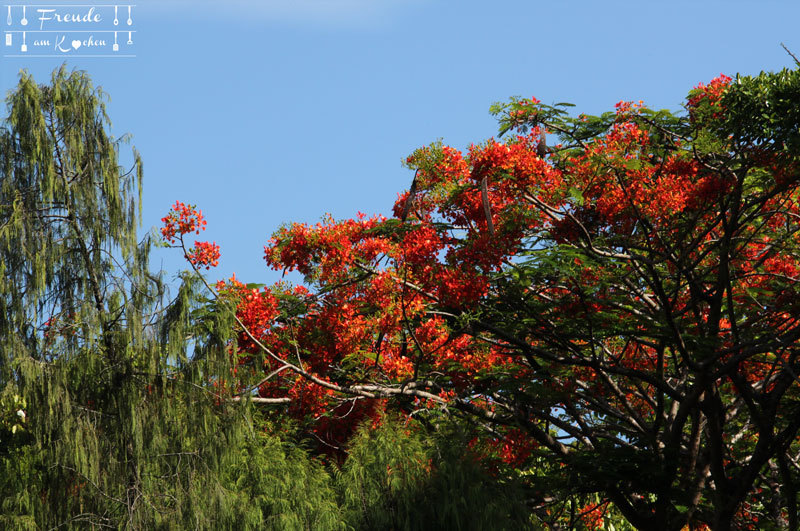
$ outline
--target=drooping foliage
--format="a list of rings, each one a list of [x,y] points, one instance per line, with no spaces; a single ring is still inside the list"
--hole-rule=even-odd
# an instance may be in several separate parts
[[[317,488],[319,467],[301,453],[286,452],[276,439],[255,433],[246,403],[233,403],[216,396],[208,380],[230,365],[226,355],[215,359],[212,350],[188,357],[189,314],[197,303],[188,281],[174,301],[167,301],[161,279],[148,270],[149,237],[138,243],[136,233],[143,164],[134,150],[129,169],[121,167],[119,151],[124,141],[108,136],[103,97],[84,73],[63,70],[55,72],[50,85],[38,85],[25,73],[8,99],[8,116],[0,132],[0,411],[0,526],[4,529],[96,528],[155,529],[336,529],[341,521],[331,489]]]
[[[470,447],[468,438],[450,425],[431,435],[413,423],[385,422],[376,431],[370,423],[362,424],[349,442],[348,457],[336,475],[337,485],[348,522],[357,529],[425,530],[429,529],[480,530],[515,530],[534,529],[530,515],[524,503],[524,492],[519,481],[488,470],[485,461],[486,454],[476,447]]]
[[[259,392],[254,400],[302,422],[322,448],[342,449],[364,419],[375,419],[388,407],[418,419],[435,410],[477,423],[474,443],[489,447],[528,484],[533,517],[550,525],[600,525],[612,511],[637,529],[797,528],[800,341],[800,137],[797,104],[800,99],[800,71],[786,70],[752,77],[719,77],[690,91],[683,113],[651,110],[641,103],[619,102],[615,111],[598,116],[568,115],[566,103],[548,107],[535,99],[517,99],[494,108],[508,141],[489,140],[464,152],[439,143],[417,150],[406,162],[416,172],[410,189],[396,200],[393,220],[379,216],[286,225],[265,246],[266,263],[277,270],[297,270],[306,277],[307,287],[245,285],[234,278],[216,285],[220,306],[236,308],[234,360],[239,368],[225,384],[231,395]],[[202,267],[217,258],[215,250],[189,258]]]

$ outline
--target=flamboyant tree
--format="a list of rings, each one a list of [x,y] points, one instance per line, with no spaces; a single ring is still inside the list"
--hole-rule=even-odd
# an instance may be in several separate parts
[[[719,77],[690,91],[683,113],[650,110],[641,103],[622,102],[603,116],[568,115],[565,104],[547,106],[534,99],[517,99],[494,108],[508,141],[489,140],[464,152],[439,143],[417,150],[406,161],[415,174],[410,190],[398,197],[392,218],[362,216],[340,222],[327,217],[318,225],[290,224],[277,231],[264,249],[268,266],[303,273],[307,286],[248,286],[233,278],[211,288],[219,298],[199,319],[219,324],[226,308],[235,308],[234,342],[216,341],[238,365],[219,385],[225,395],[274,407],[273,412],[305,421],[306,431],[331,452],[343,448],[360,422],[378,420],[382,411],[395,408],[435,429],[444,416],[475,424],[474,449],[501,474],[521,476],[529,488],[532,517],[545,524],[598,525],[611,507],[639,530],[798,528],[800,323],[800,71],[788,70],[751,77]],[[165,217],[164,236],[173,240],[191,231],[193,210]],[[196,267],[212,264],[219,256],[215,245],[202,244],[186,254]]]

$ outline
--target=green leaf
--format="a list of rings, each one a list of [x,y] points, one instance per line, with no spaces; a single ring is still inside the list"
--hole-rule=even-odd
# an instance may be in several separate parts
[[[579,206],[583,206],[584,202],[584,197],[582,192],[583,191],[576,187],[570,187],[568,190],[569,197]]]

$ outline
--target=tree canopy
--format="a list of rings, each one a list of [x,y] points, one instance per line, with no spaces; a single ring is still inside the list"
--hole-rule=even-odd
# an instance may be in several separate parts
[[[391,220],[379,215],[282,226],[266,245],[264,256],[269,267],[303,273],[307,285],[260,287],[231,279],[216,285],[220,305],[236,305],[236,373],[228,383],[230,393],[241,397],[257,389],[256,403],[280,404],[286,414],[306,421],[307,428],[325,447],[340,448],[357,425],[389,407],[434,426],[443,415],[476,425],[475,442],[489,449],[530,488],[533,518],[544,526],[575,522],[575,500],[595,500],[577,510],[587,522],[612,506],[636,529],[797,528],[798,434],[799,240],[800,72],[786,70],[752,77],[718,77],[691,90],[681,113],[650,109],[641,102],[622,102],[602,116],[570,115],[568,104],[546,105],[535,99],[516,99],[494,106],[505,141],[490,139],[463,152],[438,142],[417,150],[405,161],[414,174],[410,190],[398,197]]]
[[[388,218],[378,215],[282,226],[263,248],[268,267],[302,273],[305,284],[246,284],[235,278],[211,283],[201,273],[216,265],[221,251],[215,243],[191,241],[207,224],[200,209],[178,201],[162,220],[161,233],[136,239],[143,164],[134,149],[132,169],[119,166],[122,139],[109,138],[102,95],[83,73],[58,70],[46,86],[24,75],[8,100],[8,116],[0,132],[0,388],[0,524],[12,528],[74,527],[244,529],[604,529],[661,530],[798,529],[800,322],[800,70],[716,78],[689,91],[682,112],[650,109],[641,102],[622,102],[602,116],[571,115],[571,105],[519,98],[494,106],[501,135],[462,151],[439,142],[420,148],[405,160],[414,177]],[[177,247],[190,264],[174,294],[147,262],[152,244]]]

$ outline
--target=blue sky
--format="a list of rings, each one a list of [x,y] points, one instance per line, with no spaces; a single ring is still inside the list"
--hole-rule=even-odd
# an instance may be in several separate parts
[[[136,58],[0,57],[0,85],[4,93],[15,86],[19,70],[26,69],[43,82],[64,60],[70,68],[85,69],[110,96],[109,111],[116,135],[130,133],[144,160],[144,232],[157,225],[175,200],[197,204],[208,218],[208,229],[202,239],[215,240],[223,248],[220,266],[209,274],[211,279],[226,278],[234,272],[245,281],[273,282],[280,274],[268,271],[262,259],[264,243],[282,222],[316,222],[327,212],[340,219],[362,212],[387,214],[398,193],[409,186],[413,174],[400,163],[413,149],[439,139],[460,149],[495,135],[498,127],[488,112],[490,104],[515,96],[535,96],[547,103],[567,101],[577,104],[575,112],[601,113],[621,100],[643,100],[652,107],[679,109],[687,90],[720,74],[751,74],[793,65],[781,42],[800,55],[800,1],[542,1],[346,0],[137,0],[133,9],[134,44],[123,48],[136,54]],[[184,265],[176,252],[158,252],[155,265],[174,273]],[[106,10],[115,3],[83,0]],[[127,9],[120,7],[121,28],[126,28]]]

